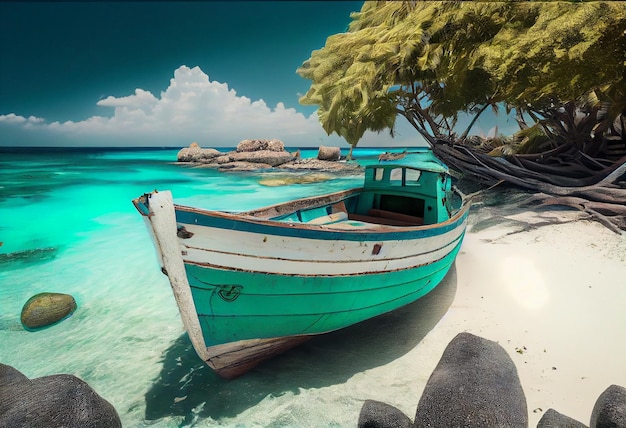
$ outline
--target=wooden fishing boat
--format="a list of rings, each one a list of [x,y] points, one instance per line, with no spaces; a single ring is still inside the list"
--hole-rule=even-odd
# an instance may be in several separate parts
[[[428,150],[391,161],[382,161],[365,167],[363,187],[301,199],[240,213],[207,210],[174,204],[170,191],[154,191],[132,201],[143,216],[153,241],[162,272],[168,276],[186,329],[198,355],[222,377],[231,378],[241,375],[266,359],[314,336],[343,328],[409,304],[430,292],[444,277],[455,259],[464,237],[469,207],[463,197],[452,188],[447,169]]]

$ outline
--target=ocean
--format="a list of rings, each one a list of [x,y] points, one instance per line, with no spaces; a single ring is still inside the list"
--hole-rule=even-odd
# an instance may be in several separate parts
[[[411,352],[445,313],[455,293],[454,267],[442,284],[425,298],[394,313],[312,340],[264,364],[236,380],[222,380],[198,359],[185,333],[167,278],[160,272],[147,230],[130,200],[154,189],[171,190],[177,203],[230,211],[246,210],[287,200],[359,186],[362,176],[337,177],[321,182],[275,186],[265,186],[268,173],[221,173],[209,168],[193,168],[175,162],[178,149],[0,149],[0,362],[14,367],[30,378],[68,372],[81,378],[116,408],[124,427],[333,427],[356,426],[360,409],[366,399],[389,402],[413,417],[417,403],[415,379],[411,376]],[[20,322],[21,308],[30,297],[41,292],[71,293],[78,305],[74,314],[61,322],[39,331],[25,331]],[[376,149],[356,149],[355,158],[364,160],[383,151]],[[302,157],[314,157],[318,150],[303,149]]]

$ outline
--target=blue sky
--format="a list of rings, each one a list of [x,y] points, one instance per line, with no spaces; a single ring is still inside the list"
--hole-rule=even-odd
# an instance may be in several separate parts
[[[103,2],[15,2],[0,2],[0,146],[186,146],[195,140],[203,147],[233,146],[246,138],[279,138],[288,146],[347,145],[340,137],[326,135],[319,124],[314,107],[299,105],[298,98],[308,90],[310,82],[296,74],[296,70],[315,50],[323,47],[328,36],[345,31],[351,20],[349,13],[359,11],[363,1],[281,1]],[[366,135],[360,146],[412,146],[419,140],[416,132],[399,120],[397,138],[392,142],[387,133]]]

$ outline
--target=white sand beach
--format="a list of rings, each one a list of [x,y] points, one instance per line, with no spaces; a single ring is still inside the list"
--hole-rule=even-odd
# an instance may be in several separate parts
[[[470,226],[456,264],[456,295],[448,311],[435,327],[407,357],[421,361],[420,369],[426,381],[448,343],[459,332],[466,331],[499,343],[509,354],[515,363],[526,396],[529,414],[529,426],[535,426],[545,411],[551,408],[588,425],[593,407],[599,395],[612,384],[626,386],[626,234],[618,235],[596,222],[583,220],[567,223],[543,226],[511,235],[517,226],[510,222],[473,232]],[[545,218],[558,216],[564,220],[576,219],[580,214],[572,211],[548,211],[543,213],[523,212],[505,218],[530,223],[544,222]],[[476,231],[480,217],[475,210],[471,221]],[[413,416],[415,409],[403,409],[407,415]]]

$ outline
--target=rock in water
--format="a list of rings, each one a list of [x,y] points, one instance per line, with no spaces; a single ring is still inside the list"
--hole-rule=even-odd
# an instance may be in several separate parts
[[[51,247],[46,248],[39,248],[8,253],[4,254],[0,254],[0,269],[3,270],[20,268],[26,266],[47,262],[56,258],[58,252],[57,248]]]
[[[336,161],[340,160],[340,155],[341,155],[339,147],[335,147],[319,146],[317,159],[319,160],[332,161]]]
[[[236,152],[251,152],[263,150],[282,152],[285,150],[283,142],[279,140],[275,139],[271,140],[263,139],[248,139],[240,141],[236,148]]]
[[[290,153],[285,151],[281,152],[269,150],[258,150],[256,151],[247,151],[237,152],[230,155],[230,161],[233,162],[242,161],[254,163],[262,163],[267,164],[273,167],[295,160],[295,157]]]
[[[213,148],[206,149],[202,148],[194,141],[188,148],[183,148],[178,152],[177,157],[177,162],[207,162],[212,160],[223,153]]]
[[[412,428],[413,425],[409,417],[407,416],[398,409],[385,403],[373,400],[366,400],[360,412],[358,423],[358,428]]]
[[[106,427],[115,428],[122,426],[119,416],[113,406],[107,401],[96,393],[87,383],[72,375],[62,374],[47,376],[30,380],[20,372],[12,367],[0,364],[0,427],[25,428],[49,427],[86,428]]]
[[[59,293],[40,293],[30,298],[23,307],[21,314],[21,321],[23,326],[27,329],[36,329],[44,327],[60,321],[74,312],[77,307],[75,300],[71,295]]]
[[[273,139],[267,142],[267,149],[273,151],[278,151],[280,152],[285,151],[285,147],[283,142],[277,139]]]
[[[528,419],[526,399],[514,364],[504,349],[496,343],[468,333],[459,333],[448,345],[428,381],[418,404],[414,423],[414,427],[508,427],[528,427]]]
[[[595,404],[592,411],[590,426],[592,428],[626,428],[626,388],[616,385],[611,385],[600,395]]]

